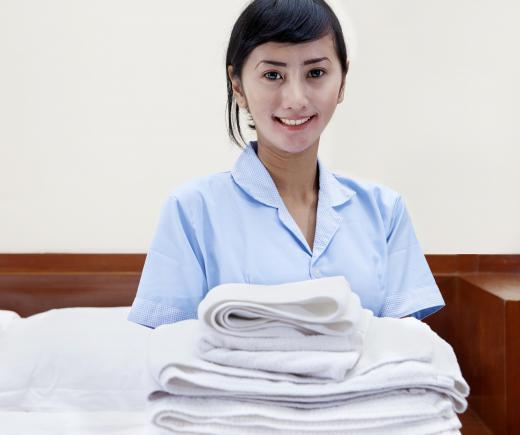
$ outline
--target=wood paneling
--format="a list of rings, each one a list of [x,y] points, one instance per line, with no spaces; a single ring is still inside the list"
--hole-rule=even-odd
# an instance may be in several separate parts
[[[506,396],[507,426],[506,433],[511,434],[520,434],[520,302],[508,302],[505,307],[506,327],[505,335],[506,349]]]
[[[489,272],[496,273],[500,272],[505,273],[520,273],[520,255],[479,255],[479,263],[478,272]]]
[[[478,271],[479,255],[475,254],[458,254],[456,255],[426,255],[427,261],[433,273],[447,273],[451,274],[459,272],[469,272]]]
[[[471,389],[469,400],[470,406],[493,433],[500,435],[520,434],[520,415],[519,411],[520,395],[520,273],[495,273],[474,271],[470,273],[436,274],[436,280],[446,302],[446,307],[425,320],[437,333],[452,345],[457,356],[463,374]]]
[[[141,271],[143,266],[146,254],[139,253],[131,254],[70,254],[50,253],[48,254],[0,254],[0,273],[4,271],[89,271],[93,272],[112,271]],[[433,273],[444,273],[493,272],[520,273],[520,255],[497,255],[463,254],[447,255],[427,254],[426,259]]]
[[[492,431],[497,434],[506,434],[506,401],[505,378],[505,347],[504,302],[497,297],[464,280],[459,280],[459,288],[460,318],[458,319],[459,337],[458,348],[454,348],[459,360],[462,372],[471,389],[469,400],[470,405]]]
[[[425,256],[433,273],[447,273],[451,274],[460,273],[482,272],[501,273],[520,273],[520,255],[513,254],[509,255],[468,254],[444,255],[429,254]]]
[[[64,272],[54,273],[50,272],[30,273],[14,272],[16,273],[0,273],[0,309],[17,311],[23,317],[54,308],[59,308],[79,306],[99,307],[104,306],[130,306],[135,296],[140,276],[138,272],[100,272],[96,273]]]
[[[494,435],[485,425],[477,414],[469,407],[468,410],[463,414],[459,416],[462,425],[461,432],[462,435]]]
[[[443,296],[446,306],[428,317],[424,320],[435,332],[455,348],[458,337],[456,333],[457,329],[457,319],[459,318],[458,309],[459,305],[457,302],[457,277],[450,275],[435,275],[436,282]]]
[[[59,254],[50,253],[48,254],[0,254],[0,273],[5,272],[116,272],[141,272],[146,255],[141,253],[135,254]]]

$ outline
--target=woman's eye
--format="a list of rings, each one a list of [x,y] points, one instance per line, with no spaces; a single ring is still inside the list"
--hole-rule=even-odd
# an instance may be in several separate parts
[[[325,73],[325,71],[320,69],[314,69],[309,72],[311,76],[311,78],[318,78],[322,77]],[[277,75],[281,77],[280,73],[279,73],[275,71],[271,71],[264,74],[264,77],[271,81],[273,81],[277,79]],[[313,74],[313,73],[317,73],[318,74]]]
[[[313,69],[315,70],[311,70],[310,73],[317,72],[322,74],[316,75],[311,76],[314,78],[318,78],[325,74],[325,71],[320,69]]]
[[[279,75],[279,73],[274,71],[270,71],[272,72],[268,72],[264,74],[264,77],[268,78],[269,80],[274,79],[276,78],[272,76],[277,74]],[[269,76],[270,74],[271,76]]]

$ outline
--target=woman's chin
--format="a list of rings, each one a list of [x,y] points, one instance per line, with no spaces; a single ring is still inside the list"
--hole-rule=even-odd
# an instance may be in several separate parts
[[[288,153],[295,154],[301,153],[312,147],[317,141],[309,142],[308,140],[302,141],[287,141],[279,140],[274,142],[272,146],[274,146],[277,150]]]

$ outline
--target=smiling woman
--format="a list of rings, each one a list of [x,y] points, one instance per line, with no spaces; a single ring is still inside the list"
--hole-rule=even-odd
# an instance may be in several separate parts
[[[341,25],[329,5],[324,0],[255,0],[248,4],[237,20],[231,32],[226,58],[228,132],[232,141],[244,149],[232,170],[194,179],[173,190],[164,204],[157,229],[146,259],[136,297],[129,315],[130,320],[151,327],[197,317],[197,306],[210,290],[223,283],[279,284],[336,276],[344,276],[363,304],[377,316],[423,318],[441,308],[444,302],[417,239],[403,199],[399,193],[383,185],[331,173],[318,157],[320,137],[343,98],[349,63]],[[248,143],[243,140],[239,116],[241,110],[248,110],[257,139]]]
[[[328,4],[322,1],[282,2],[257,1],[250,4],[243,12],[236,22],[231,35],[226,57],[226,75],[228,94],[227,110],[228,118],[228,132],[232,141],[239,145],[243,139],[239,116],[239,108],[247,109],[254,123],[249,126],[256,130],[260,140],[261,131],[266,133],[267,139],[272,137],[273,122],[281,119],[298,120],[309,117],[320,117],[313,133],[305,132],[306,144],[315,144],[332,115],[337,104],[343,100],[345,81],[348,69],[347,49],[340,23]],[[293,142],[299,139],[291,138]]]
[[[345,78],[341,66],[341,62],[335,52],[333,36],[327,34],[319,39],[294,45],[294,43],[270,42],[260,45],[250,53],[242,68],[241,79],[235,74],[232,64],[228,66],[229,73],[235,100],[239,106],[249,111],[254,122],[259,142],[271,148],[278,146],[280,150],[288,152],[301,152],[310,147],[317,148],[320,135],[330,120],[338,103],[342,102]]]

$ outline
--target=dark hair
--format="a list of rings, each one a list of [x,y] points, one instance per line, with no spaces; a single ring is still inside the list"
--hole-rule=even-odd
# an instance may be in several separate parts
[[[249,54],[258,46],[266,42],[295,43],[301,43],[319,39],[329,34],[333,35],[334,44],[341,66],[344,80],[348,70],[347,52],[343,33],[338,19],[329,5],[323,0],[253,0],[243,11],[235,23],[231,33],[226,55],[227,104],[226,108],[228,132],[230,139],[242,149],[245,141],[240,127],[239,112],[239,107],[233,97],[232,84],[228,74],[228,65],[233,66],[233,76],[241,78],[243,66]],[[250,128],[255,129],[254,124],[249,124]]]

